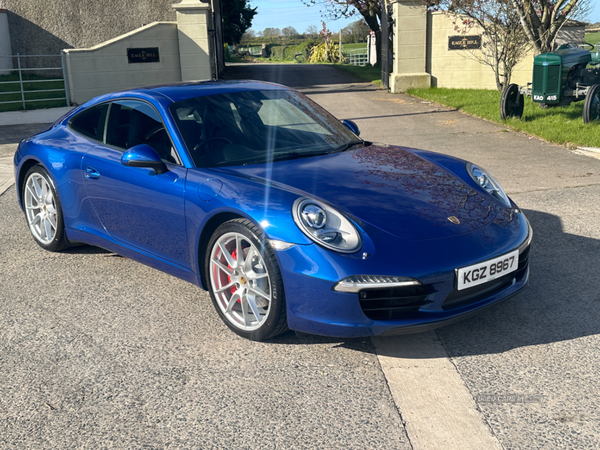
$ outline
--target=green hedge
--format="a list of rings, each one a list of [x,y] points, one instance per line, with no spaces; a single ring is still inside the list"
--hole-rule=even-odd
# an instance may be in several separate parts
[[[294,61],[296,53],[304,55],[304,60],[307,61],[312,47],[318,45],[319,41],[312,40],[303,42],[297,45],[291,45],[269,44],[267,46],[267,56],[274,60],[287,61]]]

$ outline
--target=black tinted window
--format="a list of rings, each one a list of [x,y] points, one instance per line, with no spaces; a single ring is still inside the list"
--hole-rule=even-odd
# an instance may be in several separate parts
[[[146,144],[152,147],[164,161],[179,164],[179,158],[173,147],[167,131],[160,117],[154,108],[145,102],[130,100],[112,102],[109,117],[106,138],[106,143],[124,150],[142,144]]]
[[[263,163],[268,161],[310,156],[336,151],[356,138],[343,124],[309,99],[293,91],[281,90],[236,92],[198,97],[173,103],[169,108],[196,166],[203,167],[243,164]]]
[[[108,104],[103,104],[85,110],[74,116],[70,121],[70,127],[77,132],[93,139],[101,141],[103,140],[104,128],[106,113],[108,108]]]

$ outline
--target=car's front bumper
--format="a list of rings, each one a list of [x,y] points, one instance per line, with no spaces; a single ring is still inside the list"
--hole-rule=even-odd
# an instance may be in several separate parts
[[[529,253],[531,234],[527,220],[523,217],[521,224],[509,233],[502,232],[502,241],[482,248],[481,244],[489,243],[489,231],[483,230],[449,239],[443,242],[434,240],[405,245],[405,259],[412,253],[416,263],[412,268],[401,263],[393,264],[389,256],[390,248],[398,248],[398,242],[389,242],[391,247],[364,260],[360,258],[345,258],[313,245],[295,246],[287,250],[277,252],[285,285],[288,325],[293,330],[313,334],[341,337],[351,337],[416,333],[446,325],[464,319],[489,306],[511,297],[528,287],[529,276]],[[359,293],[336,292],[332,289],[336,283],[349,275],[390,275],[414,277],[422,283],[423,289],[410,298],[419,300],[398,313],[398,308],[385,311],[385,305],[398,305],[396,297],[378,304],[383,311],[368,311]],[[498,256],[516,248],[520,250],[520,261],[518,269],[495,283],[487,283],[466,291],[457,291],[455,269]],[[422,255],[431,255],[429,270],[425,269],[426,264],[418,264],[428,259]],[[440,251],[440,245],[446,248]]]

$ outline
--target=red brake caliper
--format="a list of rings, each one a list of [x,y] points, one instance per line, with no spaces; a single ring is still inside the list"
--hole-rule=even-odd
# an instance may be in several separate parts
[[[237,260],[237,249],[235,249],[232,253],[232,258],[235,260]],[[230,289],[231,293],[234,294],[236,290],[236,287],[234,286],[233,285]],[[228,277],[228,281],[229,283],[231,282],[231,278],[229,275]],[[241,303],[241,299],[238,299],[237,302],[240,303]],[[228,268],[233,269],[229,264],[228,267]]]

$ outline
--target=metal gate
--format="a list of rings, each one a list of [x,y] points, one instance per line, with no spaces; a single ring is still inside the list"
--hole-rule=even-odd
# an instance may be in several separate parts
[[[368,63],[368,55],[367,48],[362,48],[360,49],[343,50],[346,56],[346,63],[357,66],[366,66]]]
[[[20,104],[23,110],[27,109],[27,103],[48,102],[56,102],[63,101],[68,107],[70,104],[68,92],[66,88],[64,67],[62,55],[23,55],[17,54],[9,56],[0,56],[3,63],[8,59],[12,60],[9,64],[1,64],[1,71],[10,73],[5,76],[0,75],[0,105]],[[7,101],[8,97],[13,99]]]

